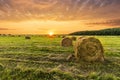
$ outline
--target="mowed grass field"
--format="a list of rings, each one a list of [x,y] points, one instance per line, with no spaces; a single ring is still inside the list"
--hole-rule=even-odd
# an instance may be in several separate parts
[[[66,60],[66,59],[70,54],[74,54],[74,52],[73,47],[61,47],[60,44],[62,38],[52,38],[36,36],[32,36],[30,40],[26,40],[24,36],[18,37],[19,36],[14,37],[6,36],[1,36],[0,39],[0,80],[120,80],[120,36],[93,36],[99,39],[103,45],[105,52],[105,62],[85,62],[79,61],[81,62],[71,61],[71,62]]]

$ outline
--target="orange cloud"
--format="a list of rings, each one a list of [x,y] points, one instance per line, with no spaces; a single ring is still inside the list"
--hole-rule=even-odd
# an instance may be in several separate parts
[[[108,20],[104,21],[96,22],[87,23],[87,25],[101,25],[108,26],[111,27],[109,26],[114,27],[112,26],[116,27],[120,26],[120,19],[111,19],[113,20]]]
[[[10,30],[7,28],[0,28],[0,30]]]

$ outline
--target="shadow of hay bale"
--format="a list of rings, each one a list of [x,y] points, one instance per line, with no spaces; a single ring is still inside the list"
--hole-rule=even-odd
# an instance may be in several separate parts
[[[69,61],[75,61],[75,56],[72,54],[70,54],[67,58],[66,60]]]
[[[70,38],[74,41],[78,40],[77,39],[77,38],[73,36],[73,37]]]

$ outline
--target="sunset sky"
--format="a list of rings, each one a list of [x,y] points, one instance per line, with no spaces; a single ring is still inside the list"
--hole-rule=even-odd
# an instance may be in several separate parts
[[[101,29],[110,28],[120,27],[120,0],[0,0],[0,34],[46,34],[50,32],[53,32],[57,34],[65,34],[77,31],[90,30],[97,30]]]

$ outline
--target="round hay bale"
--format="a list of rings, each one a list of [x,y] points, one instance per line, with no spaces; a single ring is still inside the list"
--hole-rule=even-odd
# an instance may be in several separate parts
[[[72,40],[69,38],[64,38],[61,43],[61,46],[66,47],[72,46]]]
[[[78,60],[89,61],[87,62],[96,61],[104,61],[104,50],[102,45],[100,41],[97,39],[93,37],[83,37],[85,38],[78,39],[78,40],[75,45],[75,56],[77,59]]]
[[[31,37],[29,36],[25,36],[25,39],[31,39]]]
[[[73,36],[73,37],[70,38],[74,41],[76,41],[77,38]]]
[[[21,35],[16,35],[19,37],[21,37]]]
[[[2,34],[3,38],[4,37],[8,36],[6,34]]]

